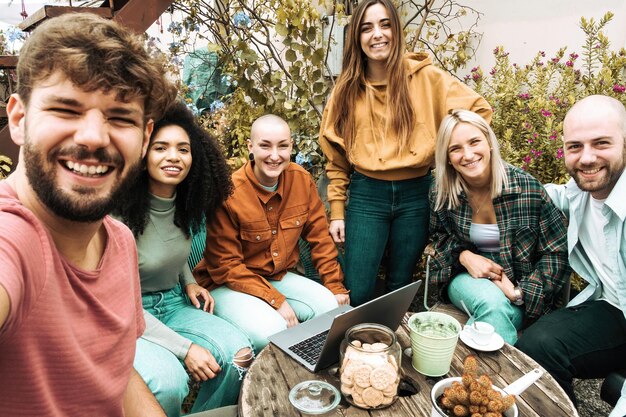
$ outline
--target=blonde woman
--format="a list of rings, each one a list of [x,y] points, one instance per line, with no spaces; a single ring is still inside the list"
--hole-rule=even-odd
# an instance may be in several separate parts
[[[567,252],[567,231],[562,213],[556,208],[540,183],[528,173],[502,161],[494,133],[486,121],[478,114],[465,110],[455,110],[443,120],[437,137],[435,182],[430,193],[431,209],[430,234],[436,253],[432,267],[434,281],[441,284],[450,301],[460,308],[462,300],[477,321],[490,322],[507,343],[514,344],[524,319],[533,320],[551,310],[555,295],[563,285],[568,271]]]

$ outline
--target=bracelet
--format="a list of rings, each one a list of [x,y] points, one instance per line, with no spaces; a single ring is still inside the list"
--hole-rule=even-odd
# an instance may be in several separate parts
[[[514,305],[519,306],[523,305],[524,303],[523,297],[523,293],[520,287],[519,286],[515,286],[513,292],[514,290],[515,299],[513,302]]]

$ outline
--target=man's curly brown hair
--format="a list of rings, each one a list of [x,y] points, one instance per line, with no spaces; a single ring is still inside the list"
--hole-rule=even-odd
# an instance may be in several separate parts
[[[176,97],[176,88],[166,77],[163,63],[150,56],[146,50],[141,39],[118,23],[102,18],[90,13],[69,13],[49,20],[37,27],[21,49],[17,69],[18,84],[17,92],[24,103],[28,105],[31,93],[36,84],[59,72],[78,87],[88,92],[92,91],[115,92],[118,100],[127,102],[136,99],[143,99],[145,120],[158,120]]]

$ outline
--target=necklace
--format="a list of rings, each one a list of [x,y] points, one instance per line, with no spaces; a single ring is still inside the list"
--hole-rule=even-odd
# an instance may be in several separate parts
[[[479,215],[478,214],[488,200],[488,198],[491,194],[490,190],[489,192],[485,193],[482,198],[480,204],[473,214],[477,215]],[[474,209],[476,206],[475,198],[470,193],[471,201],[472,202],[474,203],[472,208]]]

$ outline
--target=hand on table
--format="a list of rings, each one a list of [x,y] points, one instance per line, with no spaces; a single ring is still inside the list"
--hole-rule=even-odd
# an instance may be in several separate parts
[[[335,243],[341,243],[345,242],[345,222],[342,218],[338,220],[331,220],[329,227],[329,231]]]
[[[193,284],[188,284],[185,288],[186,293],[190,300],[192,304],[197,308],[201,308],[201,304],[200,299],[204,302],[202,309],[207,312],[213,313],[214,305],[214,300],[207,289],[200,286],[200,285],[191,283]]]
[[[282,304],[276,311],[284,318],[287,323],[288,328],[292,327],[298,324],[298,320],[294,311],[291,307],[286,300]]]
[[[195,381],[205,381],[214,378],[221,370],[213,355],[206,349],[201,346],[192,343],[184,360],[185,365]]]
[[[459,261],[467,270],[470,275],[474,278],[485,278],[494,281],[501,280],[504,273],[503,269],[500,265],[488,258],[481,255],[475,254],[468,250],[465,250],[460,254]]]
[[[349,305],[350,303],[350,301],[349,294],[336,294],[334,295],[339,305]]]

